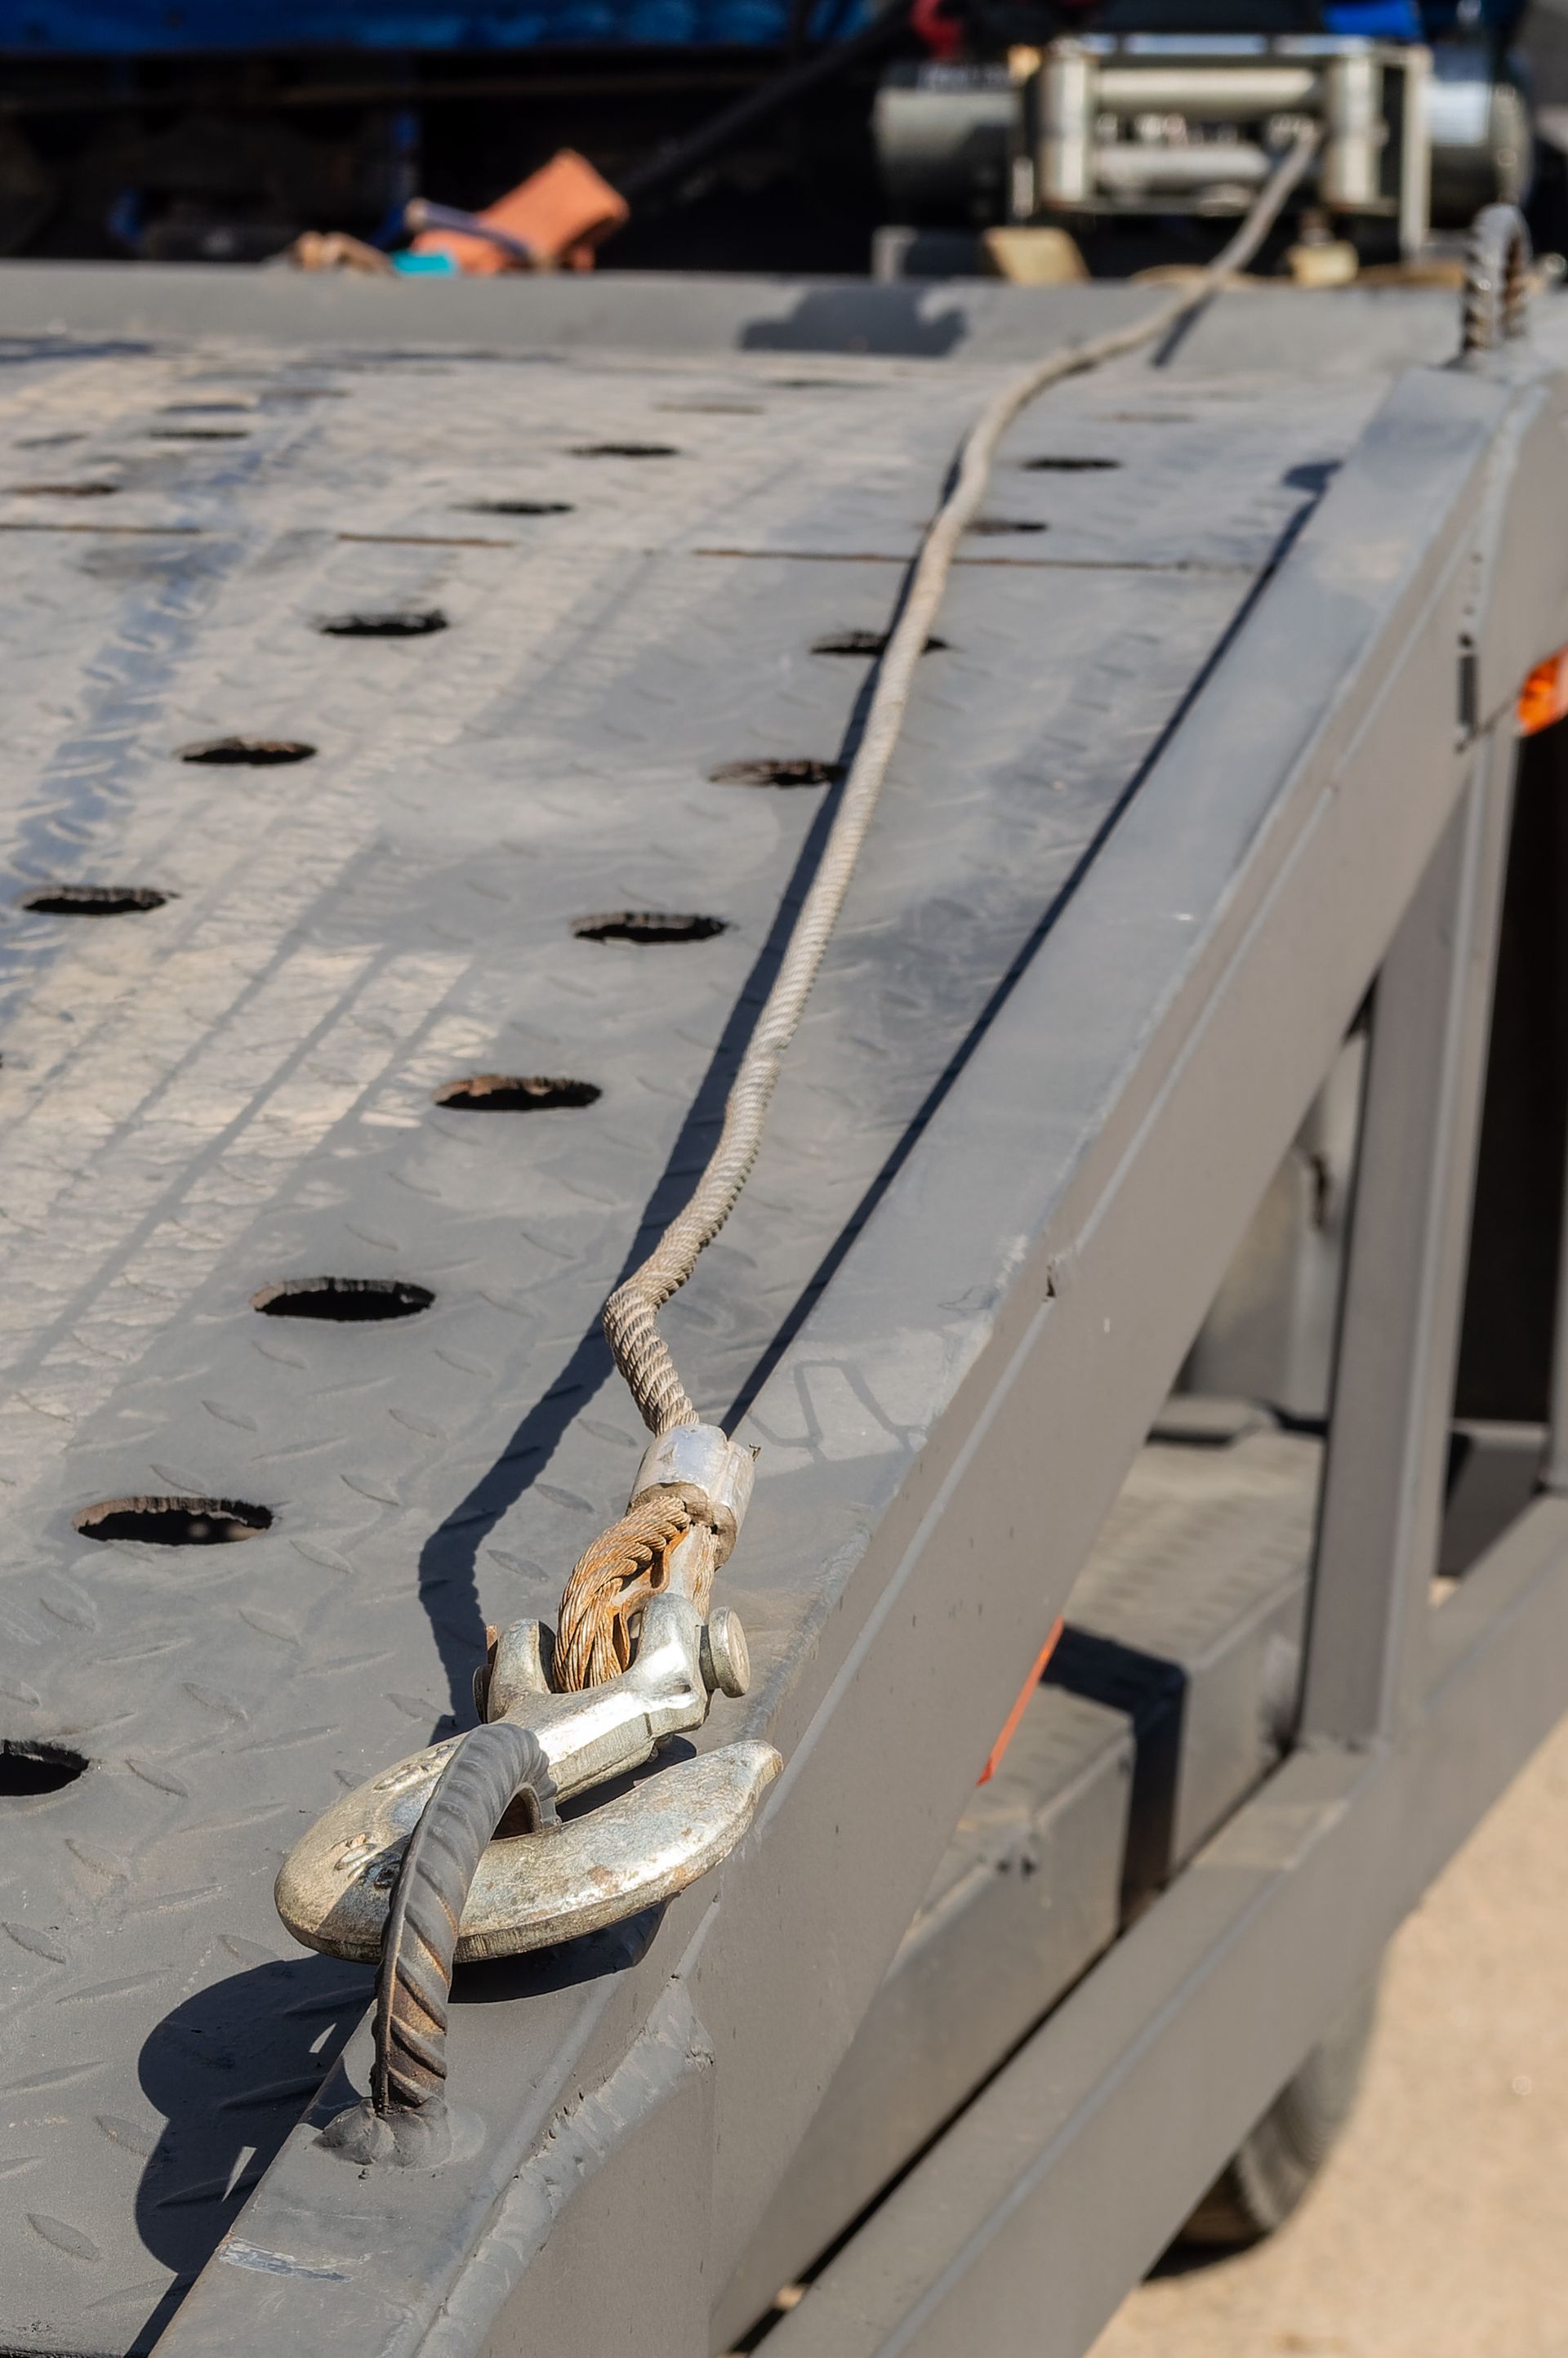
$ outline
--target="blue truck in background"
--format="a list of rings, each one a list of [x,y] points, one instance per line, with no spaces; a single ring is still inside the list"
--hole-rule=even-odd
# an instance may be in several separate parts
[[[486,0],[486,5],[444,7],[428,0],[6,0],[0,11],[0,53],[24,57],[146,59],[200,53],[220,55],[367,50],[448,55],[603,43],[653,49],[692,46],[781,48],[790,40],[797,13],[788,0]],[[864,22],[864,0],[848,0],[844,7],[816,7],[806,29],[812,39],[838,38]]]

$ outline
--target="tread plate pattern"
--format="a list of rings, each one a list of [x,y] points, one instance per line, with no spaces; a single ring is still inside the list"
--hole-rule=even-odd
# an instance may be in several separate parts
[[[8,1544],[0,1596],[0,1734],[72,1742],[94,1766],[59,1794],[0,1803],[2,2345],[98,2353],[146,2347],[279,2144],[366,1999],[367,1975],[290,1951],[269,1897],[279,1857],[331,1794],[462,1714],[484,1623],[551,1608],[564,1568],[623,1499],[642,1437],[596,1337],[600,1300],[705,1152],[731,1061],[819,829],[822,796],[709,784],[720,762],[841,751],[868,665],[808,652],[824,633],[885,628],[903,559],[994,365],[835,358],[362,353],[14,339],[0,391],[0,503],[8,695],[0,923],[0,1475]],[[666,1325],[699,1401],[723,1413],[827,1271],[1017,958],[1025,955],[1331,465],[1360,431],[1382,382],[1160,376],[1137,363],[1072,387],[1022,422],[998,470],[994,506],[1050,531],[979,538],[958,570],[864,867],[784,1080],[753,1187]],[[92,1543],[70,1521],[91,1501],[152,1490],[260,1501],[274,1528],[227,1550]],[[421,1317],[363,1328],[257,1319],[248,1297],[271,1280],[319,1272],[415,1279],[438,1295]],[[571,1073],[603,1089],[590,1109],[515,1117],[436,1110],[432,1092],[467,1071]],[[572,940],[571,916],[622,906],[711,911],[730,930],[697,947],[642,949]],[[92,923],[21,912],[18,895],[59,880],[157,885],[163,909]],[[822,1450],[859,1454],[880,1416],[829,1370],[803,1410]],[[316,758],[274,770],[185,764],[179,746],[234,733],[308,739]],[[404,642],[324,637],[321,616],[439,605],[450,627]],[[233,440],[161,439],[189,401],[232,401]],[[660,439],[678,455],[641,460],[573,456],[587,442]],[[1116,470],[1043,473],[1022,460],[1093,446]],[[570,514],[525,519],[473,511],[498,497],[570,502]],[[103,481],[114,493],[74,498],[20,486]]]

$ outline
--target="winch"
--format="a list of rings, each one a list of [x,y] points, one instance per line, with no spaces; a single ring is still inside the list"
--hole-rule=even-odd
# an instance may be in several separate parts
[[[1411,256],[1437,228],[1462,226],[1487,201],[1519,201],[1530,179],[1531,137],[1526,99],[1493,45],[1484,39],[1390,39],[1347,32],[1197,32],[1095,29],[1092,18],[1082,32],[1007,50],[1005,61],[934,61],[894,69],[879,90],[873,124],[885,192],[895,218],[916,224],[1090,224],[1123,217],[1180,214],[1221,217],[1244,212],[1281,154],[1303,126],[1316,126],[1321,143],[1302,199],[1346,234],[1359,231]]]

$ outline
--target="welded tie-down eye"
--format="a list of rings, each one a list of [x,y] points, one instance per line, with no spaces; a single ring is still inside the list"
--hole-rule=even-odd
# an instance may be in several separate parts
[[[308,1947],[362,1962],[380,1960],[406,1853],[437,1784],[465,1744],[500,1754],[501,1821],[492,1820],[455,1930],[455,1962],[521,1953],[601,1928],[670,1898],[722,1859],[741,1837],[782,1761],[772,1745],[746,1740],[673,1761],[566,1819],[557,1805],[643,1768],[670,1738],[703,1726],[715,1692],[738,1698],[750,1682],[746,1643],[737,1615],[722,1606],[705,1614],[678,1575],[643,1607],[634,1659],[620,1674],[579,1692],[556,1693],[549,1681],[553,1635],[540,1621],[521,1621],[501,1634],[482,1683],[483,1727],[415,1753],[343,1797],[295,1846],[277,1877],[276,1901],[286,1926]],[[672,1454],[684,1488],[693,1491],[691,1446],[671,1452],[668,1435],[650,1448],[633,1498],[647,1495],[649,1471],[668,1478]],[[518,1731],[511,1743],[486,1735],[489,1727]],[[695,1584],[704,1605],[711,1569]]]

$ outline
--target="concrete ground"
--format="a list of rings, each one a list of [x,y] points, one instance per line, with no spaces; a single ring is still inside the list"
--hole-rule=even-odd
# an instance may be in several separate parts
[[[1090,2358],[1568,2358],[1568,1725],[1534,1759],[1402,1930],[1390,1954],[1381,2016],[1361,2101],[1346,2136],[1296,2217],[1272,2242],[1233,2258],[1152,2279],[1132,2294],[1098,2342]]]

